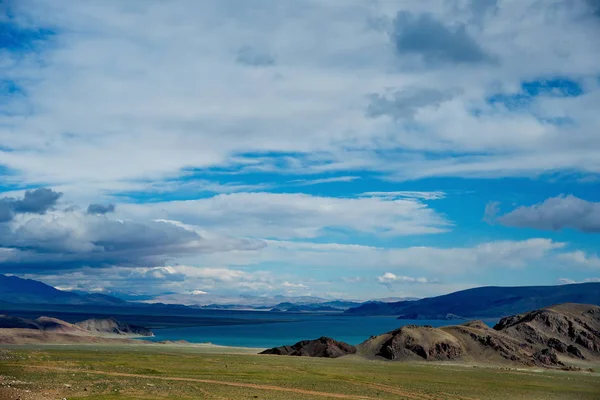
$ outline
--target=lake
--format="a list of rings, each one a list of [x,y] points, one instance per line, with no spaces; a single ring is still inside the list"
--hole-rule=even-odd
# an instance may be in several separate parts
[[[368,317],[337,314],[284,313],[249,311],[217,310],[201,310],[183,307],[139,306],[126,307],[108,306],[104,307],[51,305],[1,305],[0,313],[20,317],[34,319],[40,316],[50,316],[74,323],[90,318],[107,318],[114,317],[122,322],[149,327],[155,334],[155,338],[143,338],[155,341],[172,341],[183,340],[194,343],[210,343],[226,346],[265,348],[294,344],[301,340],[311,339],[326,336],[355,345],[360,343],[372,336],[381,334],[409,324],[420,325],[429,325],[437,327],[464,323],[464,320],[398,320],[393,316],[374,316]],[[498,318],[483,321],[491,326],[498,322]]]
[[[383,316],[375,317],[303,314],[282,314],[262,313],[260,323],[254,324],[250,323],[234,325],[229,324],[219,325],[168,328],[162,329],[154,329],[155,337],[151,339],[155,341],[174,340],[183,340],[194,343],[212,343],[217,345],[246,347],[265,348],[294,344],[301,340],[314,339],[322,336],[326,336],[355,345],[360,343],[372,336],[381,334],[409,324],[422,325],[429,325],[437,327],[463,323],[466,321],[436,320],[399,320],[394,317]],[[249,318],[258,317],[254,313],[245,315],[241,313],[236,316]],[[263,322],[269,317],[279,321],[285,318],[285,322]],[[497,321],[485,321],[492,325]]]

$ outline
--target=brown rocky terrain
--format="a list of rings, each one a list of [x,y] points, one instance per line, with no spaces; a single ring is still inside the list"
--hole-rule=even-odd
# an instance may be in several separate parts
[[[458,358],[465,353],[465,349],[457,338],[441,329],[425,326],[407,325],[396,330],[374,337],[359,345],[360,352],[364,354],[370,354],[382,357],[390,360],[411,359],[442,360]]]
[[[97,343],[114,341],[121,337],[125,338],[139,336],[153,336],[152,332],[146,328],[122,323],[112,318],[87,320],[76,324],[72,324],[55,318],[43,317],[32,320],[16,317],[0,315],[0,344],[23,344],[46,343]],[[121,339],[128,343],[130,339]]]
[[[493,328],[534,346],[545,346],[559,353],[582,359],[599,357],[600,353],[600,307],[580,304],[563,304],[509,317],[503,319]]]
[[[151,330],[147,328],[135,325],[131,325],[120,322],[113,318],[108,318],[104,319],[90,319],[77,323],[76,326],[87,331],[97,333],[107,333],[119,335],[132,335],[149,337],[150,336],[154,336]]]
[[[261,354],[316,357],[335,358],[350,354],[355,354],[357,350],[355,347],[344,342],[339,342],[333,339],[326,337],[322,337],[314,340],[307,340],[299,342],[291,346],[284,346],[268,349],[260,353]]]
[[[438,328],[410,325],[369,339],[358,346],[359,354],[393,360],[408,360],[412,359],[433,360],[462,360],[486,362],[509,362],[532,366],[554,367],[565,368],[572,365],[581,365],[581,361],[594,361],[600,359],[600,307],[591,305],[571,304],[564,304],[504,318],[492,329],[480,321],[472,321],[461,325]]]

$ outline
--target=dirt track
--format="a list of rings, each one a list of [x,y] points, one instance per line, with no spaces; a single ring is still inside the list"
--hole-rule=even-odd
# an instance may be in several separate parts
[[[210,384],[253,389],[292,393],[315,397],[342,399],[363,400],[376,399],[372,397],[301,389],[283,387],[272,385],[232,382],[207,379],[174,377],[160,376],[151,376],[140,374],[125,373],[105,371],[98,371],[42,366],[29,366],[25,368],[31,368],[54,371],[73,373],[80,373],[110,376],[130,378],[141,378],[150,380],[173,381]],[[431,400],[444,398],[450,400],[457,400],[462,399],[477,400],[444,393],[437,397],[422,393],[406,391],[399,387],[369,382],[359,382],[347,381],[347,383],[381,391],[396,395],[402,398],[413,400]],[[14,394],[10,397],[2,397],[3,393],[0,389],[0,400],[13,398]],[[45,399],[45,397],[37,397],[31,392],[31,399]]]
[[[87,370],[83,371],[79,369],[68,369],[55,367],[39,366],[30,366],[25,368],[31,368],[72,373],[80,373],[133,378],[142,378],[151,380],[174,381],[211,384],[253,389],[275,391],[299,394],[316,397],[343,399],[362,400],[375,399],[370,397],[364,396],[348,395],[344,394],[300,389],[282,387],[271,385],[265,385],[222,381],[207,379],[188,378],[155,376],[151,376],[140,374],[121,373],[104,371],[93,371]]]

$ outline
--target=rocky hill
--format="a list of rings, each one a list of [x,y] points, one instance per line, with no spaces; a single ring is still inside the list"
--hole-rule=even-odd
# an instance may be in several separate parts
[[[554,367],[565,368],[572,365],[577,365],[584,361],[596,361],[600,359],[600,307],[591,305],[573,304],[564,304],[504,318],[492,329],[480,321],[473,321],[460,325],[438,328],[423,326],[408,325],[391,332],[372,337],[358,346],[359,353],[367,356],[395,360],[419,359],[424,360],[462,360],[476,362],[509,362],[532,366]]]
[[[503,318],[493,329],[502,332],[514,338],[535,346],[545,346],[559,353],[582,359],[589,358],[593,359],[600,356],[600,307],[578,304],[563,304],[505,318]]]
[[[357,350],[354,346],[326,337],[322,337],[314,340],[307,340],[299,342],[294,345],[277,347],[266,350],[259,354],[287,355],[290,356],[301,356],[316,357],[335,358],[350,354],[355,354]]]
[[[84,336],[112,336],[116,335],[123,336],[153,336],[152,331],[146,328],[138,326],[125,324],[111,318],[105,319],[97,319],[87,320],[76,324],[72,324],[55,318],[46,317],[42,317],[32,320],[23,318],[0,315],[0,329],[5,330],[17,329],[24,331],[34,331],[49,332],[59,334],[64,334]]]

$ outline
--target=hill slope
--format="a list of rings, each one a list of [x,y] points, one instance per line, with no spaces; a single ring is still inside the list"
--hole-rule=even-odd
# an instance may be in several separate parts
[[[91,319],[77,323],[76,326],[80,328],[93,333],[126,335],[147,336],[154,336],[151,330],[147,328],[135,325],[131,325],[117,321],[113,318],[109,318],[107,319]]]
[[[382,335],[372,337],[358,346],[359,353],[368,356],[385,358],[391,360],[408,360],[412,359],[431,360],[464,360],[480,362],[504,362],[519,363],[529,366],[562,367],[580,364],[582,360],[597,362],[600,358],[600,307],[591,305],[573,304],[564,304],[504,318],[492,329],[480,321],[472,321],[461,325],[438,328],[423,326],[408,325]]]
[[[122,323],[112,318],[104,319],[92,319],[73,324],[54,318],[46,317],[42,317],[32,320],[23,318],[0,315],[0,329],[10,329],[32,331],[37,331],[77,335],[99,336],[108,335],[133,336],[153,336],[152,331],[144,327]]]
[[[509,287],[483,287],[465,290],[441,296],[412,301],[405,301],[390,303],[371,303],[347,310],[346,313],[358,315],[398,315],[400,319],[446,319],[469,318],[488,318],[501,317],[525,312],[529,310],[542,308],[561,303],[578,303],[600,305],[600,283],[583,283],[557,286]]]

